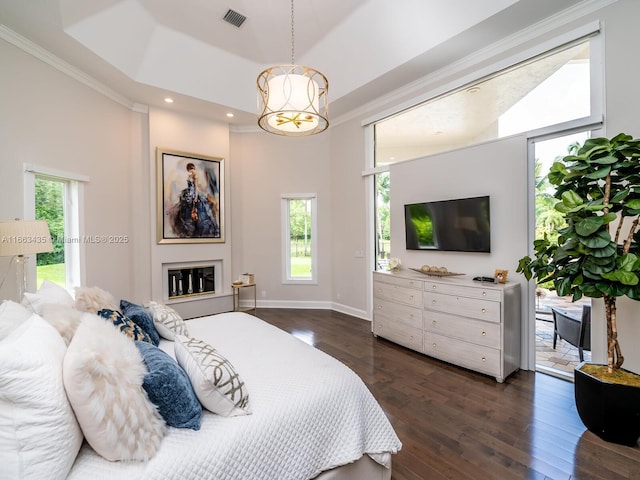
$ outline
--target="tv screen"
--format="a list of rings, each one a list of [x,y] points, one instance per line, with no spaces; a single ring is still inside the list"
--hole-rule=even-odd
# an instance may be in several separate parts
[[[464,252],[490,252],[490,196],[483,196],[470,198],[409,204],[405,205],[405,216],[406,248],[412,250],[455,251]]]

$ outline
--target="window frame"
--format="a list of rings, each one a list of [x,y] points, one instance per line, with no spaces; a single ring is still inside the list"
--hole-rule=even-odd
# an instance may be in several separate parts
[[[299,284],[314,285],[318,284],[317,272],[318,268],[317,253],[318,249],[317,214],[317,193],[297,193],[295,194],[281,194],[282,242],[282,284]],[[311,277],[291,277],[291,270],[290,213],[290,200],[310,200],[311,232]]]
[[[23,168],[24,174],[24,218],[30,220],[35,219],[36,208],[35,189],[36,178],[42,178],[63,183],[64,191],[65,243],[64,247],[65,263],[65,287],[67,291],[73,292],[75,287],[82,285],[86,276],[85,267],[85,247],[82,241],[84,234],[84,183],[89,182],[89,177],[83,175],[31,164],[24,164]],[[37,281],[36,262],[32,261],[27,263],[27,284],[29,291],[33,291]]]

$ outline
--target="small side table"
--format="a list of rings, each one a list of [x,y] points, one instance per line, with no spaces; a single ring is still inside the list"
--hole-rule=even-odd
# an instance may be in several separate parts
[[[252,311],[255,316],[257,312],[256,308],[257,306],[257,300],[256,285],[254,282],[249,284],[240,284],[236,285],[232,284],[233,296],[234,311]],[[241,308],[240,305],[240,291],[244,288],[253,288],[253,307]]]

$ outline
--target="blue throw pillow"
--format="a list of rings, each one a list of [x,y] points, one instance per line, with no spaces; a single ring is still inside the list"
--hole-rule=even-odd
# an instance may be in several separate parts
[[[152,403],[157,406],[160,414],[169,426],[180,428],[200,429],[202,409],[187,375],[177,362],[161,349],[149,343],[137,341],[135,343],[141,354],[148,371],[143,380],[143,387]]]
[[[120,310],[125,316],[129,318],[147,333],[154,345],[158,346],[160,341],[159,333],[157,331],[154,325],[152,316],[143,306],[135,304],[125,300],[120,300]]]
[[[135,341],[144,341],[150,343],[152,343],[151,339],[147,333],[130,319],[117,310],[103,309],[97,312],[98,315],[108,321],[112,322],[120,331],[128,336]]]

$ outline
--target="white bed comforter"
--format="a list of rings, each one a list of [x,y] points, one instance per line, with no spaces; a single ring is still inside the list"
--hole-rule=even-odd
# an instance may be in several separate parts
[[[150,461],[143,463],[109,462],[99,457],[85,442],[68,478],[72,480],[129,480],[133,479],[192,480],[218,479],[223,480],[304,480],[313,478],[323,471],[356,461],[364,454],[389,467],[391,454],[400,451],[401,444],[383,411],[360,378],[342,363],[285,332],[253,316],[242,313],[226,313],[187,321],[190,336],[206,341],[228,358],[246,383],[253,414],[227,418],[204,411],[200,431],[169,428],[159,451]],[[160,347],[173,354],[173,343],[164,341]]]

